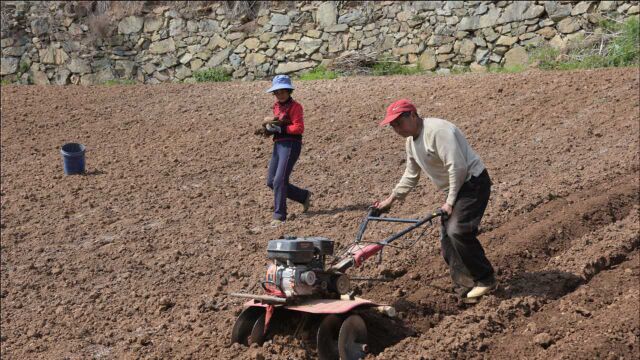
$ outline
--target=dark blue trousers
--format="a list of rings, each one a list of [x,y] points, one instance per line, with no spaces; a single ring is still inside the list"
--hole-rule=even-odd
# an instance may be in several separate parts
[[[272,157],[269,164],[267,186],[274,190],[274,210],[273,219],[286,220],[287,214],[287,207],[286,202],[287,198],[303,204],[310,192],[289,183],[289,178],[295,164],[299,157],[301,151],[302,143],[298,141],[284,141],[278,141],[274,142]]]

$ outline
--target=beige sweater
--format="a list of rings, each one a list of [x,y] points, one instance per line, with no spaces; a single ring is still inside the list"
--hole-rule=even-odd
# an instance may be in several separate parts
[[[453,124],[445,120],[434,118],[424,118],[422,131],[418,137],[407,137],[406,142],[406,150],[407,156],[406,169],[401,179],[394,189],[393,194],[396,199],[403,200],[406,196],[416,185],[420,177],[421,168],[433,182],[439,190],[448,191],[446,203],[453,206],[458,193],[464,182],[468,180],[473,176],[479,176],[485,168],[481,159],[471,148],[461,131]]]

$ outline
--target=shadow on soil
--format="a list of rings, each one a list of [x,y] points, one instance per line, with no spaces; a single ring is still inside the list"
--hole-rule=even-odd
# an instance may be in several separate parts
[[[531,296],[547,300],[555,300],[564,296],[572,292],[584,283],[583,279],[571,273],[555,270],[547,270],[549,271],[527,272],[516,274],[510,278],[501,281],[501,286],[496,290],[495,295],[501,298],[509,298],[527,296]]]
[[[396,344],[405,338],[416,336],[416,331],[406,325],[403,321],[396,318],[390,318],[374,311],[367,311],[360,313],[367,326],[369,346],[369,353],[378,354],[386,348]]]
[[[318,327],[324,316],[307,314],[293,311],[277,311],[272,319],[267,339],[290,349],[304,349],[309,358],[315,358],[317,354],[317,344],[316,339]],[[360,315],[366,324],[368,337],[369,353],[378,354],[386,348],[394,345],[407,337],[416,336],[416,331],[406,325],[402,320],[395,318],[390,318],[372,309],[363,308],[352,312]],[[342,318],[346,318],[347,314],[338,314]]]

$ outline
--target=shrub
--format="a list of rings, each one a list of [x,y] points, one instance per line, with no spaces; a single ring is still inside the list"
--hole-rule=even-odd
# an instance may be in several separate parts
[[[108,14],[103,13],[103,14],[94,15],[90,15],[87,19],[87,25],[89,29],[89,35],[92,39],[94,41],[106,39],[114,32],[115,28],[113,22]]]
[[[13,12],[11,8],[3,4],[0,8],[0,30],[3,32],[9,30],[13,25]]]
[[[136,81],[131,79],[111,79],[113,80],[108,80],[104,82],[103,81],[103,85],[111,86],[116,85],[132,85],[136,84]]]
[[[547,45],[548,46],[543,46],[535,49],[532,53],[530,58],[534,61],[538,61],[538,66],[539,68],[547,70],[555,68],[555,62],[559,55],[560,55],[560,51],[552,47]]]
[[[140,15],[142,14],[145,3],[144,1],[101,1],[108,4],[104,5],[112,15],[117,19],[123,18],[127,16],[136,15]]]
[[[469,66],[459,65],[454,65],[451,70],[451,74],[462,74],[470,72],[470,70]]]
[[[640,25],[637,17],[633,17],[622,23],[609,20],[599,23],[604,32],[596,41],[585,39],[578,41],[569,48],[568,53],[562,54],[557,50],[549,46],[540,47],[532,52],[531,60],[538,61],[541,69],[551,69],[566,70],[608,67],[635,66],[640,65]]]
[[[224,1],[223,4],[227,14],[233,19],[247,21],[257,18],[262,2],[256,1],[238,0],[233,1]]]
[[[610,31],[615,31],[617,26],[615,21],[611,19],[603,19],[601,20],[600,20],[598,25],[605,30]]]
[[[555,68],[559,70],[566,70],[585,69],[606,67],[609,66],[608,59],[605,57],[598,55],[588,55],[578,59],[561,60],[556,63]]]
[[[231,76],[222,68],[211,68],[207,69],[199,70],[193,73],[193,77],[195,78],[197,82],[222,82],[231,80]]]
[[[613,40],[608,47],[608,58],[611,66],[621,66],[638,65],[640,61],[640,55],[639,51],[640,43],[640,21],[638,17],[631,17],[624,23],[617,26],[621,34],[613,39]]]
[[[491,67],[488,72],[495,73],[516,73],[524,71],[527,68],[523,65],[511,65],[513,66],[508,66],[498,67],[500,66],[495,67]]]
[[[397,75],[411,75],[418,74],[422,72],[421,68],[418,66],[404,66],[397,62],[389,60],[384,59],[379,61],[373,65],[372,72],[374,76]]]
[[[30,66],[28,62],[24,61],[21,61],[19,65],[18,73],[25,73],[29,70]]]
[[[330,79],[334,79],[339,76],[337,72],[329,70],[322,66],[318,66],[312,70],[301,74],[299,77],[299,80],[313,80]]]

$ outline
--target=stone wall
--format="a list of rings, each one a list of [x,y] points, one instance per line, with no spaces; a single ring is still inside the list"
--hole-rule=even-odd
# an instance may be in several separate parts
[[[70,1],[31,2],[27,1],[2,1],[1,76],[3,82],[46,84],[97,84],[112,80],[127,80],[150,84],[165,82],[194,82],[193,72],[209,68],[222,68],[237,79],[250,80],[279,74],[305,71],[320,65],[331,66],[332,59],[351,52],[370,53],[388,57],[403,64],[443,72],[462,66],[481,72],[490,66],[509,66],[526,63],[527,49],[546,44],[560,49],[592,32],[598,32],[598,24],[604,19],[622,19],[639,13],[637,1],[568,2],[564,1],[383,1],[340,1],[262,2],[252,16],[231,14],[227,2],[201,2],[198,8],[141,1],[138,14],[119,17],[113,14],[102,30],[108,32],[101,37],[90,27],[97,19],[78,3],[91,3]]]

